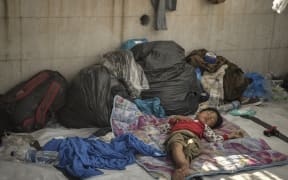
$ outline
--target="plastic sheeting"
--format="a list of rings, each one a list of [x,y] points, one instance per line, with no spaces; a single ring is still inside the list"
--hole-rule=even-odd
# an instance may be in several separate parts
[[[172,41],[152,41],[154,42],[149,42],[141,44],[135,46],[130,50],[133,52],[136,62],[141,65],[145,72],[146,74],[146,71],[151,71],[160,69],[169,68],[173,66],[178,63],[183,63],[182,60],[184,60],[185,56],[185,50],[179,45]]]
[[[251,78],[253,80],[251,84],[250,83],[244,92],[242,96],[250,98],[257,97],[261,97],[267,99],[271,99],[269,98],[271,95],[269,93],[271,90],[267,84],[267,82],[265,78],[260,74],[258,73],[253,72],[251,73],[247,73],[246,72],[245,77]]]
[[[145,38],[141,38],[143,39],[130,39],[125,42],[121,45],[120,49],[129,50],[135,46],[135,45],[147,42],[149,41]]]
[[[135,62],[132,52],[128,50],[120,50],[116,51],[107,53],[103,56],[104,60],[103,65],[108,68],[113,75],[119,80],[123,82],[127,87],[127,89],[131,97],[139,97],[142,90],[147,89],[149,89],[149,84],[147,79],[141,66]]]
[[[279,14],[283,12],[286,7],[288,3],[288,0],[275,0],[273,1],[272,10],[273,10],[277,12]]]

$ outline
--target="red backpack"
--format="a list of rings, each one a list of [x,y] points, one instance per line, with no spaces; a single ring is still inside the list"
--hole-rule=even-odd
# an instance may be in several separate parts
[[[20,83],[0,97],[0,104],[1,108],[7,112],[9,116],[9,120],[13,125],[13,131],[20,132],[30,132],[38,129],[43,128],[50,119],[55,118],[55,112],[64,105],[65,101],[66,92],[67,86],[67,81],[61,74],[56,71],[47,70],[43,70],[32,77],[28,80]]]

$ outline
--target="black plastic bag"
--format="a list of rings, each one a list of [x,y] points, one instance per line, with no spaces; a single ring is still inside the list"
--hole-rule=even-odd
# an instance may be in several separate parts
[[[110,127],[110,115],[112,110],[113,104],[113,99],[116,94],[128,98],[127,92],[124,86],[121,82],[117,80],[115,76],[111,74],[107,68],[102,65],[92,65],[92,66],[82,69],[78,75],[74,79],[71,84],[70,88],[68,89],[67,100],[65,107],[61,110],[59,122],[67,127],[76,128],[99,127]]]
[[[162,105],[167,115],[179,114],[186,115],[190,114],[194,114],[198,108],[199,101],[200,95],[200,85],[197,79],[196,74],[194,67],[190,65],[184,61],[185,55],[184,49],[173,41],[155,41],[137,45],[131,49],[134,55],[136,62],[141,65],[145,73],[149,83],[150,89],[142,91],[141,96],[144,99],[159,97]]]

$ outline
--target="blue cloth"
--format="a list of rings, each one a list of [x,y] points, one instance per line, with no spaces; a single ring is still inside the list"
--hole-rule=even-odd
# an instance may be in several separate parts
[[[246,97],[250,98],[257,97],[265,97],[265,99],[268,95],[268,91],[266,83],[267,83],[265,79],[262,75],[258,73],[253,72],[251,73],[246,73],[244,76],[248,78],[250,78],[254,81],[250,84],[249,84],[245,91],[244,90],[243,96]]]
[[[103,172],[95,168],[110,169],[123,170],[126,166],[135,162],[135,154],[139,154],[153,156],[162,156],[165,154],[160,151],[146,144],[140,140],[132,134],[125,134],[115,138],[109,143],[104,142],[95,138],[88,138],[72,137],[64,139],[53,139],[46,144],[43,148],[43,150],[50,151],[59,151],[59,163],[57,167],[64,170],[71,175],[76,177],[85,178],[92,176],[103,174]]]
[[[201,70],[198,66],[195,70],[196,74],[198,80],[201,81],[202,75]]]
[[[163,118],[166,117],[165,111],[163,107],[162,107],[160,103],[160,99],[157,97],[152,98],[143,100],[139,99],[135,99],[134,102],[140,111],[144,113],[144,114],[153,115],[157,117]]]

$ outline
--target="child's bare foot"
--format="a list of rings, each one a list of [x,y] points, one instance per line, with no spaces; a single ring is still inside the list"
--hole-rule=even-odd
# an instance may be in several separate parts
[[[185,178],[185,177],[181,170],[177,169],[177,171],[176,169],[172,175],[172,180],[184,180]]]
[[[189,168],[186,166],[184,166],[180,168],[175,170],[173,174],[172,175],[172,180],[184,180],[187,175],[189,175]]]

